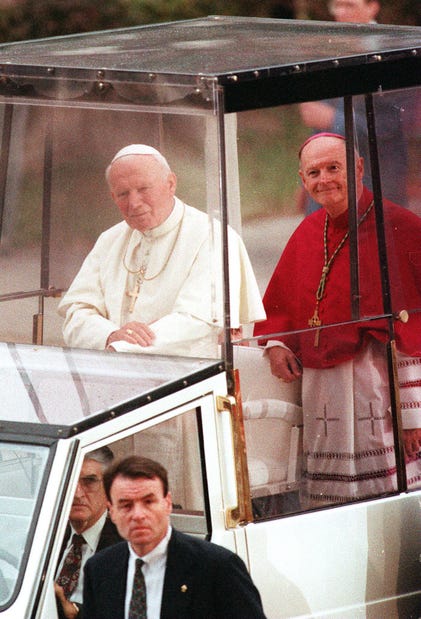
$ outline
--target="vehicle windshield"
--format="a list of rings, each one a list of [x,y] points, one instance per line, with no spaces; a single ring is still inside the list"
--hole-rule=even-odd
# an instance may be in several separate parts
[[[37,503],[40,495],[39,491],[46,468],[49,451],[46,446],[25,445],[14,443],[0,442],[0,607],[4,606],[9,603],[13,596],[23,570],[29,550],[28,545],[37,514]]]

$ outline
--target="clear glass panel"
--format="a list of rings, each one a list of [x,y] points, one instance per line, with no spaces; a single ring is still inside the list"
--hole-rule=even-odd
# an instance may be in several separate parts
[[[344,125],[316,126],[316,109],[331,107],[337,117],[342,102],[328,101],[237,114],[241,197],[242,231],[270,320],[256,325],[255,336],[265,336],[244,341],[247,346],[236,348],[235,356],[240,372],[251,482],[256,517],[367,498],[397,490],[390,381],[387,344],[392,338],[391,324],[396,335],[403,416],[409,410],[402,435],[406,444],[409,417],[414,425],[419,414],[421,335],[421,286],[419,242],[421,238],[419,180],[419,90],[375,94],[373,100],[379,144],[381,181],[384,197],[384,232],[377,234],[374,207],[364,216],[371,203],[372,176],[361,168],[364,192],[357,181],[361,221],[358,228],[357,278],[352,284],[347,213],[329,222],[324,242],[324,211],[319,209],[310,217],[306,192],[298,175],[300,146],[312,131],[328,130],[343,133]],[[421,464],[416,429],[411,455],[406,451],[408,485],[411,489],[420,483]],[[353,107],[358,146],[367,162],[367,132],[359,129],[365,105],[364,99],[356,96]],[[256,345],[280,339],[294,354],[278,346],[264,354]],[[335,254],[326,277],[322,278],[326,243],[328,260]],[[381,278],[387,272],[391,292],[384,297]],[[404,197],[398,207],[389,205],[388,198],[399,200],[398,189]],[[323,296],[317,304],[316,292],[322,281]],[[403,377],[403,366],[411,369],[411,379]],[[351,291],[359,302],[353,312]],[[415,390],[408,390],[408,379]]]
[[[26,446],[10,443],[0,443],[0,606],[6,605],[13,595],[20,573],[24,568],[23,562],[28,541],[28,537],[39,495],[39,488],[43,477],[48,456],[48,449],[44,447]]]
[[[8,421],[70,425],[135,398],[143,397],[152,392],[158,397],[160,388],[179,390],[179,381],[189,381],[190,374],[207,373],[207,369],[215,365],[213,361],[171,356],[145,356],[140,363],[138,355],[60,348],[56,347],[36,347],[25,345],[0,344],[0,381],[2,400],[1,418]]]
[[[118,83],[115,87],[127,103],[110,106],[61,107],[57,102],[2,106],[4,160],[2,171],[6,178],[2,221],[0,259],[2,276],[0,296],[1,340],[6,341],[104,349],[108,334],[133,320],[152,326],[157,342],[146,351],[130,337],[124,351],[211,357],[219,357],[218,340],[223,323],[222,238],[220,226],[219,166],[217,144],[217,123],[201,100],[198,108],[191,102],[169,109],[137,106],[142,97],[131,84]],[[176,203],[169,230],[145,235],[130,235],[122,223],[112,241],[106,238],[96,248],[94,269],[85,265],[81,285],[59,313],[59,303],[101,233],[123,220],[123,215],[113,202],[105,178],[105,170],[117,151],[131,143],[145,143],[163,152],[177,177]],[[66,308],[75,300],[83,305],[81,323],[76,316],[63,337],[62,330]],[[170,94],[177,100],[177,88],[172,86]],[[142,241],[140,250],[136,244],[138,239]]]
[[[180,530],[203,536],[207,533],[205,514],[205,506],[199,441],[198,416],[199,412],[195,410],[190,410],[184,413],[109,445],[113,452],[115,457],[124,457],[134,454],[152,459],[163,465],[168,472],[169,484],[173,502],[173,513],[172,518],[175,525]]]

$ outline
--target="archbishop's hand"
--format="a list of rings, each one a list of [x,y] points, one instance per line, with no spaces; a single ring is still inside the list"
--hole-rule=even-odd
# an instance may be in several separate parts
[[[132,321],[127,323],[109,335],[106,344],[106,348],[112,348],[112,343],[118,341],[126,341],[132,344],[136,344],[143,347],[152,346],[155,336],[152,330],[147,324],[135,321]]]
[[[286,348],[279,346],[270,347],[267,352],[270,362],[271,372],[275,377],[279,378],[288,383],[292,382],[301,377],[302,373],[300,364],[293,352]]]

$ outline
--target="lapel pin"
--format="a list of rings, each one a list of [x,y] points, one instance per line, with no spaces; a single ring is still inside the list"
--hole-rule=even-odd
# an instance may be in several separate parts
[[[183,584],[181,587],[181,592],[184,593],[186,592],[188,588],[187,585]]]

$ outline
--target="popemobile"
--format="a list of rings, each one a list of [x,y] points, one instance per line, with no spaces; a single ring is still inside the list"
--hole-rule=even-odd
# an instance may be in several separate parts
[[[421,616],[421,471],[421,441],[421,346],[399,365],[401,333],[417,348],[421,327],[421,252],[411,245],[421,212],[420,173],[421,113],[421,28],[220,16],[0,45],[0,319],[0,613],[3,619],[56,619],[54,585],[62,542],[83,459],[91,451],[107,444],[117,457],[135,452],[161,462],[168,469],[174,504],[172,522],[177,529],[225,546],[241,556],[260,592],[266,617],[381,618],[417,618]],[[178,177],[177,196],[203,213],[208,222],[209,321],[219,329],[219,342],[206,355],[193,346],[183,355],[138,350],[122,352],[68,341],[63,335],[63,314],[58,307],[101,232],[122,221],[103,176],[115,153],[131,144],[147,144],[163,154]],[[241,238],[256,280],[257,303],[263,297],[283,251],[297,227],[322,215],[307,215],[309,178],[319,170],[305,167],[316,140],[309,141],[301,154],[304,178],[300,182],[298,153],[303,143],[318,130],[337,134],[346,151],[348,217],[346,238],[324,276],[321,296],[302,325],[277,326],[265,296],[266,322],[236,325],[229,235]],[[372,411],[366,387],[377,382],[359,375],[347,397],[337,382],[338,410],[317,414],[317,440],[327,437],[335,419],[354,417],[353,401],[362,400],[366,408],[364,437],[376,437],[380,423],[389,423],[388,468],[356,475],[354,481],[383,476],[388,480],[343,498],[334,488],[346,478],[342,463],[360,461],[366,456],[359,450],[330,458],[328,482],[331,493],[308,494],[308,482],[320,480],[308,460],[329,458],[325,450],[315,448],[309,435],[312,400],[317,401],[319,380],[306,393],[307,357],[288,342],[328,342],[334,358],[345,333],[377,333],[380,324],[385,377],[380,386],[387,408],[382,416]],[[414,287],[408,295],[394,238],[386,203],[396,201],[413,223],[402,242]],[[292,383],[275,375],[266,343],[285,340],[296,355],[299,376]],[[342,320],[322,313],[335,270],[345,254],[350,258],[340,283],[349,295],[337,301],[346,311]],[[285,298],[294,297],[300,309],[313,257],[280,288]],[[335,110],[338,123],[328,129],[306,121],[304,111],[321,104]],[[361,222],[357,210],[360,155],[364,157],[364,184],[373,195],[370,211]],[[364,229],[371,217],[373,240],[368,243]]]

